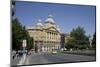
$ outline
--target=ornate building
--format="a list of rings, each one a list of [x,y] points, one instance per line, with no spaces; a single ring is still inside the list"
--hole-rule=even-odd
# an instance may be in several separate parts
[[[28,27],[26,28],[31,38],[32,36],[34,40],[34,45],[37,49],[38,52],[42,51],[43,52],[51,52],[51,51],[60,49],[60,41],[61,41],[60,37],[61,39],[60,34],[60,30],[58,25],[56,25],[54,20],[52,16],[53,15],[49,15],[47,19],[43,22],[39,19],[36,25],[32,27]]]
[[[64,48],[65,46],[65,34],[63,33],[60,34],[61,38],[61,48]]]

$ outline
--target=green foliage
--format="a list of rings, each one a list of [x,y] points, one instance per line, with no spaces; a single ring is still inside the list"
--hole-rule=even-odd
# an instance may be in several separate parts
[[[73,29],[70,33],[70,37],[72,38],[68,39],[68,42],[67,42],[65,47],[68,49],[72,48],[75,49],[84,49],[89,48],[89,38],[85,35],[85,31],[84,28],[80,27],[75,28],[77,29]]]
[[[29,51],[32,47],[33,49],[33,38],[32,38],[27,34],[29,33],[25,30],[25,26],[23,27],[20,23],[17,18],[13,20],[12,21],[12,48],[13,50],[17,50],[22,49],[22,43],[23,39],[26,39],[27,41],[27,47],[26,47]]]
[[[96,31],[93,36],[92,44],[92,48],[96,48]]]
[[[85,39],[85,32],[84,28],[78,26],[75,30],[74,28],[70,34],[70,36],[76,39],[77,40],[81,40]]]

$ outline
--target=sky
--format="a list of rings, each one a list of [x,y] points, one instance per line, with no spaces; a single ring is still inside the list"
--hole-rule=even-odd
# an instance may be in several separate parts
[[[60,29],[62,33],[69,33],[71,32],[73,28],[75,28],[79,26],[83,27],[86,32],[86,35],[93,35],[95,31],[95,25],[96,21],[95,19],[96,13],[95,14],[96,9],[95,6],[83,5],[85,6],[80,5],[64,4],[45,3],[31,2],[16,2],[15,9],[16,9],[15,16],[16,17],[18,18],[22,25],[26,26],[27,27],[37,25],[35,24],[39,22],[37,22],[39,18],[40,20],[41,18],[43,24],[46,19],[47,19],[48,15],[52,15],[54,20],[55,20],[55,22],[58,26],[59,24]]]

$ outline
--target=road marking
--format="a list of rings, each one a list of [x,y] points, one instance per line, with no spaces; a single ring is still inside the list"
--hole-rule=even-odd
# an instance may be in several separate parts
[[[17,65],[23,65],[25,61],[26,57],[26,53],[25,55],[24,53],[21,59]]]
[[[27,57],[26,62],[25,64],[29,64],[29,57]]]

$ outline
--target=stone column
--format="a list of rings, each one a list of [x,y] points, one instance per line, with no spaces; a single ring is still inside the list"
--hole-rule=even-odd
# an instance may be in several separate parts
[[[55,45],[57,45],[56,43],[57,41],[57,37],[55,32]]]
[[[48,33],[49,39],[50,41],[50,32]]]
[[[46,37],[45,41],[47,41],[47,31],[46,33]]]
[[[55,39],[55,32],[54,34],[54,41]]]
[[[50,41],[51,39],[51,31],[50,33]]]
[[[52,40],[52,31],[51,33],[51,42]]]
[[[54,33],[52,33],[52,40],[54,40]]]

